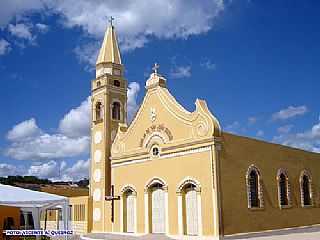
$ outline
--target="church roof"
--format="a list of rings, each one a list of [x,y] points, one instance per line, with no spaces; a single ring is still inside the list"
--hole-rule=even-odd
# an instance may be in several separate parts
[[[101,63],[112,63],[121,64],[121,57],[118,45],[117,37],[114,26],[111,24],[107,29],[104,38],[97,60],[96,65],[100,64]]]

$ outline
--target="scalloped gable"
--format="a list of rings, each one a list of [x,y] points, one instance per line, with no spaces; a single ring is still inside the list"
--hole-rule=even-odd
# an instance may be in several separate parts
[[[129,127],[122,123],[118,128],[118,132],[111,149],[112,158],[118,158],[124,155],[131,155],[144,153],[148,153],[151,147],[155,144],[161,147],[168,146],[172,146],[186,143],[190,143],[205,139],[211,138],[215,136],[220,136],[221,132],[221,128],[219,122],[210,112],[205,101],[197,99],[195,103],[196,107],[195,111],[190,112],[180,105],[170,93],[166,87],[166,80],[161,76],[157,74],[152,74],[147,82],[146,87],[147,91],[142,103],[134,119]]]

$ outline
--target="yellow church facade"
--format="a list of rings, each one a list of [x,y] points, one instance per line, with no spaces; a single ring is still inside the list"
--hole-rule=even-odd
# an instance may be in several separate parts
[[[92,133],[90,183],[90,194],[87,209],[89,232],[111,232],[135,234],[146,234],[159,233],[171,236],[203,236],[219,239],[229,235],[301,227],[320,224],[320,155],[305,151],[234,135],[223,132],[217,119],[208,108],[205,101],[196,99],[194,112],[190,112],[178,103],[168,90],[167,81],[157,70],[156,66],[145,85],[146,93],[138,111],[131,123],[127,125],[127,81],[123,76],[124,70],[114,27],[110,25],[107,30],[97,61],[96,79],[92,80]]]

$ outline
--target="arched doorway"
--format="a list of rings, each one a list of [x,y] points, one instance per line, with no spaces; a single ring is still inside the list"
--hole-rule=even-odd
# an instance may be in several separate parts
[[[152,187],[151,194],[152,195],[151,200],[151,209],[152,229],[152,233],[165,233],[165,220],[166,222],[165,213],[165,193],[163,189],[163,185],[157,184]]]
[[[199,230],[198,229],[198,217],[199,219],[198,212],[198,204],[197,197],[196,186],[192,184],[190,184],[184,188],[184,200],[185,204],[184,208],[185,222],[185,234],[188,235],[198,235]]]
[[[178,196],[179,226],[179,233],[181,234],[194,236],[198,235],[202,235],[201,206],[201,188],[199,182],[193,179],[187,178],[179,184],[177,191]]]
[[[134,233],[136,232],[136,192],[132,187],[126,186],[122,191],[122,204],[123,208],[122,215],[122,220],[123,232]]]
[[[168,217],[167,206],[168,202],[167,189],[167,185],[161,179],[155,178],[149,182],[146,187],[146,197],[147,201],[146,210],[148,214],[148,220],[146,223],[146,232],[160,234],[167,233],[168,227]]]

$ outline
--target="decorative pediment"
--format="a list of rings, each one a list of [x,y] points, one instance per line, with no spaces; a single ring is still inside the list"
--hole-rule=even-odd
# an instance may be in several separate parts
[[[191,144],[200,140],[211,139],[221,134],[221,129],[218,120],[212,115],[207,106],[205,101],[197,99],[195,103],[195,111],[190,112],[185,109],[178,103],[165,86],[159,85],[153,86],[148,88],[145,97],[134,119],[129,127],[122,124],[119,128],[114,142],[112,146],[112,158],[117,159],[130,155],[140,155],[147,154],[151,146],[155,143],[161,147]],[[151,77],[162,78],[153,74]],[[149,83],[155,81],[148,79]]]

